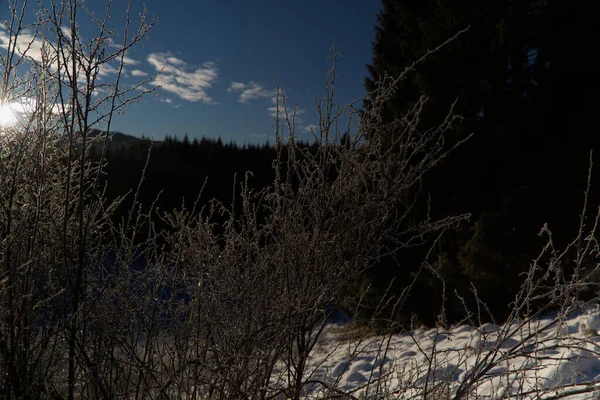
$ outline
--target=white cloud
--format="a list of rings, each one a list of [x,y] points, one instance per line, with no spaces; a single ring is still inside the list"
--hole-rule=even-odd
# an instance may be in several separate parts
[[[169,104],[172,104],[173,102],[173,100],[168,98],[158,98],[159,101],[162,102]]]
[[[133,59],[127,56],[124,56],[123,59],[123,63],[126,65],[137,65],[141,62],[140,61]]]
[[[298,107],[297,106],[294,120],[297,125],[303,122],[301,115],[306,114],[306,110],[303,109]],[[285,120],[286,116],[286,113],[284,109],[282,104],[280,102],[279,109],[279,120]],[[273,118],[277,117],[277,107],[273,106],[268,108],[269,114]],[[288,115],[291,121],[293,115],[294,109],[288,106]]]
[[[145,72],[137,69],[135,69],[131,71],[131,75],[135,77],[143,77],[148,76],[148,73]]]
[[[32,60],[37,63],[42,63],[44,52],[46,61],[52,70],[58,71],[58,57],[56,43],[47,40],[43,40],[40,36],[35,34],[30,30],[22,30],[16,40],[15,52],[19,55]],[[107,63],[99,65],[98,76],[103,77],[117,73],[118,69],[112,64]],[[76,72],[77,79],[82,80],[83,70],[95,65],[84,58],[78,58],[78,69]],[[10,42],[11,36],[5,28],[0,27],[0,48],[7,50]],[[65,50],[64,55],[60,55],[62,67],[71,65],[71,52],[69,51],[70,43],[64,42]],[[61,25],[61,31],[65,38],[70,39],[70,28]],[[124,62],[134,64],[138,62],[125,56]],[[92,60],[91,62],[96,64],[97,60]],[[14,41],[14,34],[12,38]]]
[[[44,46],[44,42],[37,36],[27,30],[20,33],[16,42],[16,50],[17,54],[24,55],[38,62],[42,62],[42,50]],[[8,49],[10,37],[6,29],[0,28],[0,48],[4,49]]]
[[[178,58],[173,56],[170,56],[166,58],[169,63],[176,66],[185,66],[186,64],[185,62]]]
[[[242,90],[245,88],[246,84],[239,82],[232,82],[230,87],[228,90],[229,92]]]
[[[62,24],[61,29],[60,27],[62,33],[67,39],[71,40],[72,36],[71,35],[71,29],[69,26],[63,25]]]
[[[114,67],[113,65],[107,64],[103,64],[100,68],[98,72],[99,77],[104,77],[111,74],[115,74],[118,73],[118,68]]]
[[[265,90],[261,85],[251,81],[246,84],[239,82],[231,82],[231,86],[226,90],[231,93],[239,93],[238,101],[241,103],[248,103],[249,101],[264,98],[271,98],[276,95],[274,90]]]
[[[256,82],[251,81],[247,83],[237,82],[231,82],[230,87],[226,90],[231,93],[235,93],[239,94],[238,102],[245,104],[253,100],[264,98],[269,99],[273,105],[267,109],[268,112],[271,117],[275,118],[277,114],[277,89],[268,90]],[[303,108],[296,108],[295,122],[299,124],[303,122],[302,118],[300,116],[306,112]],[[280,96],[279,111],[279,119],[281,120],[285,119],[285,112],[283,109],[283,101]],[[288,114],[291,120],[293,111],[293,107],[288,107]]]
[[[305,131],[311,133],[309,132],[313,132],[317,133],[319,129],[319,126],[315,124],[308,124],[310,125],[306,125],[304,128]]]
[[[148,57],[148,62],[158,71],[163,71],[153,81],[154,85],[161,86],[163,90],[174,94],[183,99],[193,102],[199,101],[208,104],[214,103],[213,99],[207,94],[207,90],[218,80],[218,70],[213,62],[205,62],[201,68],[190,67],[186,62],[173,56],[169,53],[151,53]]]
[[[110,36],[108,39],[108,47],[117,48],[115,49],[120,49],[122,46],[123,45],[116,43]]]

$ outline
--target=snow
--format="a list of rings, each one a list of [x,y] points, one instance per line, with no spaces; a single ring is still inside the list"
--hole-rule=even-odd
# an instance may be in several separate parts
[[[463,325],[448,329],[421,329],[401,334],[348,339],[351,332],[349,325],[330,324],[310,358],[305,378],[312,383],[305,387],[305,399],[324,398],[332,394],[332,387],[351,394],[353,398],[404,399],[441,399],[452,398],[460,390],[467,399],[544,399],[559,398],[573,400],[600,399],[600,308],[594,307],[563,317],[556,314],[533,320],[522,320],[499,326],[487,324],[478,327]],[[275,376],[273,384],[278,384]]]

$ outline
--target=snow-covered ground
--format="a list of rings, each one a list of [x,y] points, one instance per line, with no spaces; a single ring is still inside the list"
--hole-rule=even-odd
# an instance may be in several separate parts
[[[322,398],[336,393],[335,388],[356,398],[409,399],[452,399],[459,392],[464,399],[540,399],[563,398],[571,400],[600,399],[600,309],[595,307],[563,318],[551,315],[544,318],[497,327],[491,324],[476,327],[460,326],[447,330],[438,329],[418,330],[408,333],[382,337],[372,336],[349,340],[342,337],[349,332],[340,325],[331,325],[324,334],[311,357],[307,371],[306,398]]]

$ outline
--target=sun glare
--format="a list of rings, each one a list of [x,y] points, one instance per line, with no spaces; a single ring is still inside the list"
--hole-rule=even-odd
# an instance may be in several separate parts
[[[10,104],[0,104],[0,126],[10,126],[16,123],[17,122],[17,118],[15,113],[13,109]]]

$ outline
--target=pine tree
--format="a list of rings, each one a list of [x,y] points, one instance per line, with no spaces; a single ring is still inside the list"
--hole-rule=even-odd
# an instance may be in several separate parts
[[[431,195],[431,204],[423,201],[415,211],[422,214],[431,206],[432,218],[471,212],[476,226],[465,226],[447,237],[440,247],[444,260],[439,272],[459,287],[471,280],[486,288],[499,277],[517,277],[537,251],[535,236],[544,222],[552,222],[560,235],[572,226],[562,222],[576,216],[557,217],[556,209],[579,210],[573,205],[580,199],[585,181],[586,151],[595,144],[585,127],[590,125],[597,100],[594,94],[600,88],[593,64],[581,59],[595,47],[594,20],[600,7],[590,0],[575,3],[565,0],[495,0],[483,2],[475,0],[383,0],[373,47],[373,63],[367,67],[369,75],[365,80],[365,88],[372,92],[378,79],[386,73],[395,78],[422,56],[465,28],[470,28],[416,67],[400,85],[384,116],[388,121],[403,116],[422,95],[430,99],[421,119],[424,129],[434,127],[442,120],[453,101],[457,100],[455,111],[465,118],[451,133],[451,139],[458,139],[473,131],[474,136],[431,174],[423,186],[423,193]],[[511,296],[509,289],[505,297],[482,293],[500,316]],[[418,259],[414,259],[411,266],[403,266],[398,275],[408,276]],[[379,275],[387,276],[394,263],[383,263]],[[371,103],[367,100],[363,106],[368,111]]]

